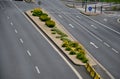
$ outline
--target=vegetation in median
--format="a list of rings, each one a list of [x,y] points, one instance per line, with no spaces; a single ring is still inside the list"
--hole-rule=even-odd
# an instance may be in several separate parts
[[[78,42],[72,41],[68,38],[68,35],[63,32],[54,25],[56,25],[54,21],[52,20],[51,19],[48,15],[48,14],[41,12],[43,11],[39,8],[35,8],[32,12],[31,10],[33,16],[38,16],[41,21],[45,22],[45,25],[49,27],[50,29],[51,27],[51,32],[54,36],[55,35],[57,36],[55,37],[59,39],[63,42],[62,47],[65,48],[66,51],[69,51],[69,55],[76,55],[76,58],[80,60],[84,63],[87,63],[88,61],[88,59],[86,57],[86,53],[84,49],[83,49],[81,45],[80,47],[80,44]]]

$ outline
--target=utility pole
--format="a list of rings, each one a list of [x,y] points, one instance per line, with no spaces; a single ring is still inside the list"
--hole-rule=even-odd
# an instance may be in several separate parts
[[[87,0],[85,2],[85,13],[87,10]]]

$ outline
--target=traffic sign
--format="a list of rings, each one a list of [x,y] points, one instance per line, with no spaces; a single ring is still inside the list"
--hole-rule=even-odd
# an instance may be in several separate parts
[[[92,11],[92,7],[88,7],[88,10],[91,11]]]

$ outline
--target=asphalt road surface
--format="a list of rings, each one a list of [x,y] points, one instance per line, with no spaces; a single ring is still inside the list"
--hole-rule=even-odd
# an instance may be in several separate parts
[[[91,20],[90,18],[86,17],[81,14],[75,9],[66,7],[65,5],[60,2],[60,0],[45,0],[43,1],[41,0],[42,4],[41,5],[42,8],[44,8],[60,22],[75,38],[85,46],[85,47],[97,60],[98,61],[110,72],[115,79],[120,79],[120,74],[119,76],[120,68],[120,60],[119,62],[120,56],[120,34],[119,27],[115,27],[114,23],[113,25],[109,27],[109,23],[105,23],[105,25],[96,21]]]
[[[73,72],[74,68],[71,68],[71,65],[68,65],[62,58],[58,53],[56,50],[58,49],[53,49],[53,48],[46,40],[34,27],[25,17],[21,12],[12,2],[13,1],[0,1],[0,79],[78,79],[78,75],[77,75]],[[79,78],[81,77],[79,74]]]

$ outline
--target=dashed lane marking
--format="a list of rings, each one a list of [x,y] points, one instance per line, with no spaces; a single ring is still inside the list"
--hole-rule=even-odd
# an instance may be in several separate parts
[[[29,50],[27,50],[28,55],[31,56],[31,54]]]
[[[18,32],[15,28],[15,33],[19,33]]]
[[[99,47],[92,42],[89,43],[94,46],[96,48],[97,48]]]
[[[113,51],[118,54],[119,53],[116,49],[112,48]]]
[[[38,66],[35,66],[37,73],[40,74],[40,70],[39,70]]]
[[[57,15],[61,18],[63,17],[61,15]]]
[[[75,27],[71,24],[68,25],[71,26],[73,28]]]
[[[105,42],[103,43],[108,47],[110,47],[110,45]]]
[[[10,24],[13,26],[13,25],[12,21]]]
[[[23,41],[20,37],[20,41],[23,45]]]

